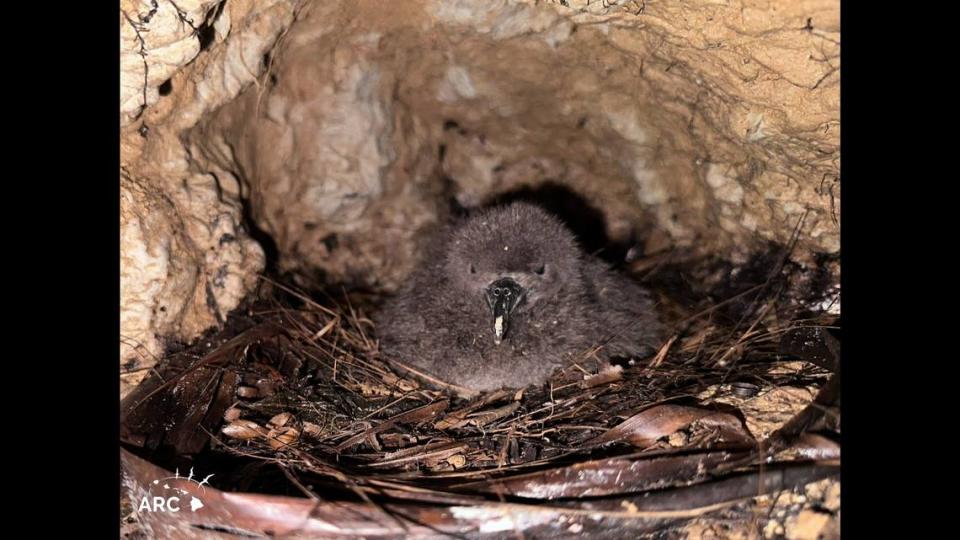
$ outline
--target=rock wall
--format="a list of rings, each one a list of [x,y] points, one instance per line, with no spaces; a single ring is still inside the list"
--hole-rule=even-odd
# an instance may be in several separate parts
[[[505,192],[552,183],[570,188],[603,212],[610,239],[642,241],[647,252],[679,247],[739,259],[769,241],[785,243],[801,223],[796,258],[839,251],[839,3],[835,1],[741,0],[722,5],[701,1],[617,1],[428,0],[307,2],[226,0],[221,2],[122,2],[121,362],[134,369],[149,366],[167,338],[190,339],[222,317],[251,288],[264,264],[263,251],[242,227],[244,211],[276,243],[281,268],[319,270],[328,279],[392,290],[411,268],[419,232],[443,217],[451,197],[466,207],[481,204]]]

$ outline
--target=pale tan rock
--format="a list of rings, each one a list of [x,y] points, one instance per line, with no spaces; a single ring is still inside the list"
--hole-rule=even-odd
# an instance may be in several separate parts
[[[154,16],[149,16],[150,2],[121,4],[128,14],[139,13],[148,19],[148,32],[140,32],[148,49],[148,95],[156,97],[157,87],[169,78],[172,92],[159,101],[148,99],[148,107],[141,115],[142,98],[132,107],[136,92],[127,91],[133,80],[142,92],[143,63],[129,39],[121,40],[122,71],[121,132],[121,344],[121,396],[140,380],[162,352],[164,339],[190,340],[219,321],[253,288],[265,261],[263,250],[243,229],[239,182],[229,171],[198,166],[179,136],[212,109],[232,99],[245,86],[255,81],[264,52],[274,44],[280,33],[293,18],[293,6],[288,2],[231,2],[222,11],[210,12],[215,2],[177,2],[196,27],[205,20],[214,30],[212,45],[197,57],[199,38],[187,24],[184,31],[170,2],[160,2]],[[121,12],[121,34],[129,38],[133,28]],[[195,43],[196,51],[185,54],[190,49],[184,43]],[[250,57],[250,66],[236,59]],[[132,54],[140,63],[129,61]]]
[[[817,540],[825,535],[827,529],[831,522],[832,518],[831,514],[816,511],[811,509],[806,509],[799,512],[797,515],[787,519],[785,525],[785,537],[790,540]]]
[[[756,395],[746,398],[738,396],[730,390],[728,385],[715,385],[708,388],[699,394],[699,399],[736,406],[743,413],[748,429],[759,440],[763,440],[778,429],[812,402],[818,391],[818,387],[809,387],[805,388],[784,386],[762,391]],[[715,394],[721,396],[714,399]]]
[[[194,295],[197,282],[197,262],[194,254],[186,245],[176,207],[157,190],[141,180],[123,175],[120,182],[120,290],[121,302],[120,325],[120,349],[123,392],[147,375],[146,369],[153,365],[162,350],[160,336],[174,332],[174,326],[188,308],[188,302]]]
[[[207,14],[218,2],[214,0],[201,1],[191,0],[182,0],[175,3],[144,0],[123,0],[120,4],[121,95],[120,100],[121,126],[126,126],[134,120],[144,107],[154,104],[160,97],[157,88],[196,56],[200,50],[200,42],[194,28],[202,24]]]

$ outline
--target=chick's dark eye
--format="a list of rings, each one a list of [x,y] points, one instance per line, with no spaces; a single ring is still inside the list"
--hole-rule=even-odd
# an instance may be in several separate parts
[[[476,272],[475,266],[472,264],[470,264],[469,267],[469,273],[471,274],[475,274]]]
[[[538,275],[543,275],[545,272],[545,264],[540,264],[534,268],[534,272]]]

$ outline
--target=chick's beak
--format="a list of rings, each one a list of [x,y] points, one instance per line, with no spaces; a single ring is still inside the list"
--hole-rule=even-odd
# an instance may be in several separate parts
[[[510,278],[501,278],[490,284],[485,291],[485,298],[492,311],[494,319],[494,338],[495,344],[499,345],[507,331],[510,315],[515,308],[522,302],[525,291],[517,282]]]

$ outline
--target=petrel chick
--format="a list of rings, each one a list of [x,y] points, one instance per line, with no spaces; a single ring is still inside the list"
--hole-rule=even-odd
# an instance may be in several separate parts
[[[555,369],[594,354],[601,359],[646,357],[658,347],[662,329],[649,295],[639,284],[610,270],[602,261],[582,253],[573,235],[558,219],[537,206],[527,203],[515,203],[485,210],[442,232],[424,251],[424,259],[396,296],[387,302],[377,319],[383,356],[443,382],[476,391],[521,387],[544,382]]]

